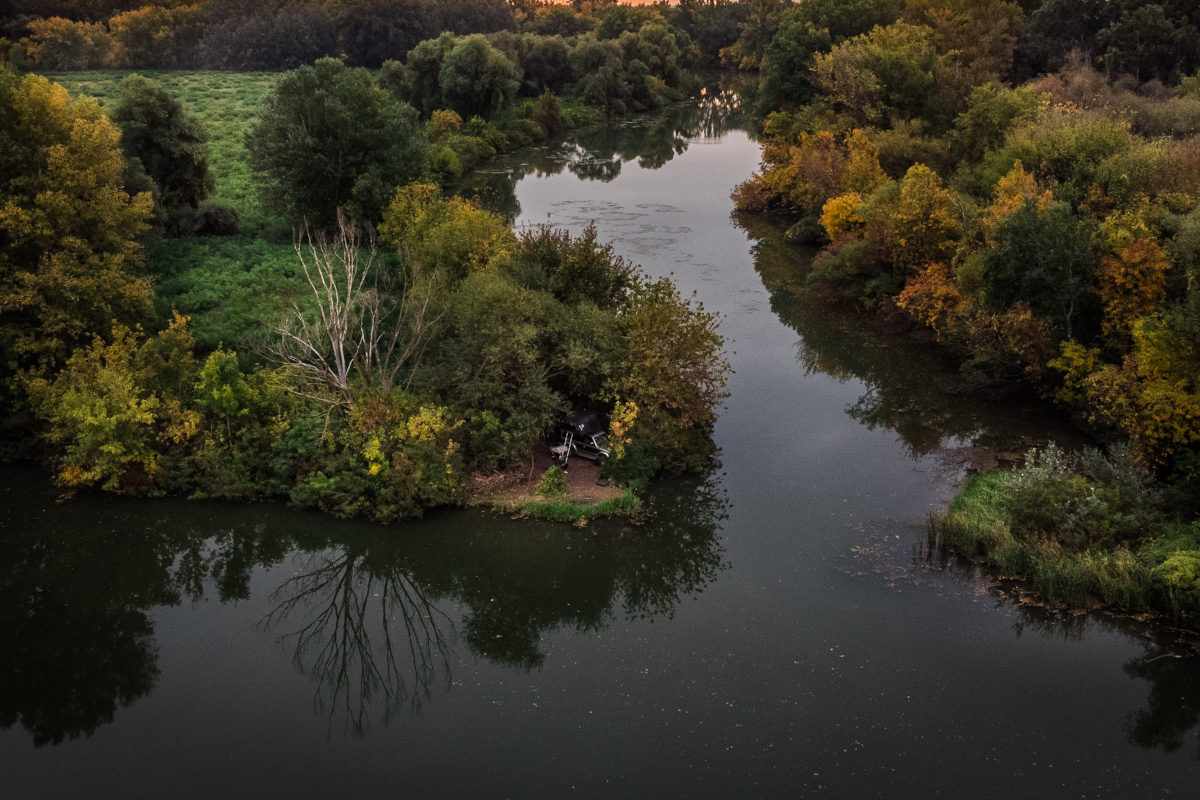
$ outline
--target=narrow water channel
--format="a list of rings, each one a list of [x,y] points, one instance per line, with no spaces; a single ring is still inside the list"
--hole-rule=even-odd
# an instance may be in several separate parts
[[[923,552],[922,521],[951,495],[967,460],[1065,434],[1045,408],[991,404],[959,393],[951,369],[928,351],[873,331],[866,321],[810,303],[797,290],[806,261],[770,222],[731,217],[728,192],[757,166],[759,148],[737,123],[727,95],[518,155],[478,178],[474,191],[523,225],[597,226],[600,238],[653,275],[668,273],[723,319],[735,373],[716,433],[722,464],[710,474],[655,486],[645,526],[606,520],[578,529],[454,510],[393,527],[336,521],[274,505],[251,506],[91,497],[57,505],[41,478],[6,469],[0,503],[0,779],[5,797],[383,797],[1131,797],[1192,796],[1200,776],[1200,663],[1156,643],[1153,627],[1097,615],[1057,618],[1012,602],[976,575]]]

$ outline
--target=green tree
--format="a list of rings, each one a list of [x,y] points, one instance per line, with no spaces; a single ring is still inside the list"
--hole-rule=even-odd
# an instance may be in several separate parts
[[[711,433],[717,410],[727,395],[725,383],[729,365],[722,351],[724,340],[718,332],[719,317],[682,297],[672,282],[665,278],[636,285],[620,320],[626,339],[626,353],[617,377],[609,383],[608,393],[613,401],[636,404],[637,420],[633,427],[635,440],[653,448],[666,468],[677,470],[698,470],[712,453]]]
[[[996,310],[1003,310],[1017,303],[1024,303],[1037,315],[1053,320],[1063,338],[1076,338],[1088,328],[1097,329],[1095,279],[1099,259],[1090,239],[1080,227],[1080,222],[1065,203],[1055,202],[1043,211],[1036,201],[1028,200],[1004,220],[997,233],[995,245],[985,256],[982,274],[987,301]]]
[[[252,167],[265,175],[264,194],[267,202],[283,210],[294,222],[303,219],[321,227],[335,222],[337,208],[352,201],[357,217],[374,222],[394,188],[418,175],[424,166],[427,144],[415,109],[392,100],[366,69],[348,68],[335,59],[322,59],[285,75],[265,102],[262,114],[246,137]]]
[[[409,51],[404,64],[405,90],[404,97],[411,104],[421,110],[423,116],[428,117],[434,110],[446,107],[442,97],[440,79],[442,66],[447,56],[457,43],[455,37],[447,32],[434,39],[427,39],[420,42]]]
[[[52,374],[77,347],[111,331],[113,319],[133,323],[149,315],[150,286],[140,274],[142,251],[137,239],[146,230],[153,204],[149,193],[130,197],[121,184],[123,161],[119,147],[119,132],[92,100],[71,98],[65,89],[39,76],[20,77],[8,70],[0,71],[0,393],[12,393],[15,374]]]
[[[1102,66],[1108,71],[1130,74],[1140,82],[1151,80],[1172,81],[1193,70],[1200,62],[1200,31],[1182,15],[1172,16],[1162,3],[1128,3],[1118,19],[1096,35],[1096,43],[1101,53]]]
[[[932,32],[934,46],[941,57],[938,74],[938,90],[940,102],[950,111],[959,111],[972,87],[992,81],[1007,81],[1011,72],[1017,35],[1023,28],[1022,8],[1010,0],[908,0],[905,15],[905,21],[928,27]]]
[[[986,151],[1001,146],[1008,132],[1021,123],[1032,121],[1049,104],[1046,96],[1029,87],[1009,89],[996,82],[991,82],[974,87],[968,97],[966,109],[955,118],[952,139],[955,152],[962,161],[977,162]]]
[[[886,125],[893,115],[903,119],[923,118],[935,108],[937,83],[938,55],[934,46],[932,31],[926,27],[899,22],[885,27],[875,27],[871,32],[853,38],[814,58],[816,83],[831,99],[861,123]]]
[[[1069,54],[1074,50],[1088,52],[1094,49],[1096,34],[1114,21],[1119,12],[1118,4],[1109,0],[1045,0],[1030,14],[1027,34],[1021,48],[1024,52],[1024,71],[1030,75],[1055,71],[1064,65]]]
[[[447,332],[438,343],[435,361],[424,382],[478,424],[471,450],[475,462],[492,466],[507,464],[526,457],[535,443],[567,409],[566,399],[551,387],[550,374],[554,367],[548,354],[559,339],[566,320],[550,295],[518,286],[497,271],[484,271],[467,277],[456,291],[449,314]]]
[[[573,72],[580,77],[575,87],[576,93],[590,104],[614,114],[620,114],[626,112],[630,94],[629,77],[626,72],[620,47],[612,40],[601,41],[584,39],[571,51],[571,61]]]
[[[739,25],[745,21],[748,14],[746,4],[732,0],[680,0],[675,6],[670,21],[676,27],[686,32],[696,44],[705,65],[714,66],[719,64],[720,52],[735,43],[739,36]]]
[[[746,17],[739,25],[740,33],[737,42],[721,52],[722,61],[730,66],[745,70],[758,70],[761,66],[768,47],[776,33],[781,17],[791,4],[791,0],[748,0]]]
[[[376,68],[389,59],[399,59],[421,42],[443,30],[440,15],[431,0],[337,0],[329,4],[334,12],[341,51],[347,54],[349,65]]]
[[[171,328],[163,334],[167,341],[152,345],[124,326],[114,326],[109,343],[97,336],[89,347],[81,347],[72,355],[62,372],[52,381],[37,379],[31,382],[31,396],[38,414],[48,423],[48,440],[60,446],[57,481],[68,490],[97,485],[109,491],[142,493],[162,480],[159,470],[168,446],[188,440],[197,430],[199,415],[185,407],[185,400],[169,391],[155,391],[159,386],[170,386],[172,375],[160,375],[155,368],[165,366],[173,374],[181,363],[191,368],[191,337],[186,331],[186,318],[176,316]],[[164,350],[180,357],[166,361],[160,357]]]
[[[445,56],[438,73],[438,85],[445,103],[466,118],[477,116],[487,119],[494,115],[516,92],[520,85],[521,73],[517,66],[479,33],[460,39]]]
[[[888,25],[899,18],[903,4],[900,0],[808,0],[787,10],[781,18],[778,29],[768,48],[763,68],[763,94],[760,100],[762,109],[777,109],[802,104],[811,100],[815,91],[812,76],[813,57],[855,36],[866,33],[876,26]]]
[[[207,137],[199,121],[186,112],[178,101],[171,97],[156,82],[135,74],[122,82],[120,99],[112,115],[122,132],[121,145],[128,160],[137,162],[154,183],[157,193],[156,200],[169,234],[191,234],[194,229],[194,212],[212,190],[213,182],[209,172]]]
[[[540,5],[532,10],[532,15],[526,18],[522,26],[523,31],[545,37],[560,36],[572,36],[586,33],[596,26],[595,19],[579,14],[571,7],[560,5]]]
[[[241,70],[270,70],[293,69],[339,52],[335,24],[325,6],[307,2],[250,4],[237,0],[211,0],[206,4],[207,22],[200,50],[203,65],[210,69]]]
[[[619,40],[628,63],[636,60],[644,64],[650,74],[660,79],[669,86],[678,86],[681,75],[681,64],[684,54],[676,35],[670,27],[660,22],[643,24],[636,32],[629,32],[621,36]]]
[[[585,301],[605,311],[614,311],[623,305],[636,278],[635,268],[623,259],[615,255],[611,246],[598,243],[596,226],[590,224],[581,236],[574,237],[564,230],[544,225],[521,233],[509,270],[527,287],[548,291],[563,302],[573,306]]]
[[[538,36],[526,33],[521,40],[523,79],[524,85],[529,93],[537,93],[545,89],[560,91],[577,79],[570,65],[570,51],[565,40],[560,36]]]

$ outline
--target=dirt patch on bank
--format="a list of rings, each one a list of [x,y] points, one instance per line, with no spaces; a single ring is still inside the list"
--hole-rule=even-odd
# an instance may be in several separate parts
[[[545,472],[553,463],[548,446],[536,447],[526,468],[492,475],[474,474],[471,479],[471,498],[479,504],[510,508],[517,508],[531,501],[562,500],[591,505],[618,498],[624,490],[612,483],[602,486],[597,483],[601,480],[599,465],[582,458],[572,458],[566,471],[569,493],[564,497],[548,498],[534,494],[534,488]]]

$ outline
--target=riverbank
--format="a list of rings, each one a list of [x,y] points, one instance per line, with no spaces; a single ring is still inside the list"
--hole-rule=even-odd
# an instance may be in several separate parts
[[[1129,447],[1113,447],[1107,455],[1088,449],[1077,455],[1050,446],[1029,451],[1022,466],[973,476],[932,527],[941,546],[989,566],[1001,578],[1021,578],[1051,606],[1092,610],[1103,608],[1137,615],[1158,614],[1195,628],[1200,619],[1200,523],[1173,515],[1163,493],[1148,473],[1137,464]]]
[[[573,459],[563,471],[552,461],[548,448],[539,447],[531,454],[528,469],[516,469],[490,475],[476,474],[471,477],[466,505],[487,508],[512,516],[571,522],[581,526],[596,517],[632,515],[642,506],[631,488],[619,486],[601,477],[601,465],[579,458]]]

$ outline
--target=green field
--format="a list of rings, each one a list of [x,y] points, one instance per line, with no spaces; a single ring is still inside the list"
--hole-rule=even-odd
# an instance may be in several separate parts
[[[156,303],[162,325],[173,308],[191,317],[193,333],[200,348],[235,347],[247,356],[265,327],[273,324],[303,285],[296,274],[297,263],[287,224],[263,211],[248,162],[244,138],[262,102],[273,87],[279,73],[179,72],[143,71],[139,73],[156,81],[202,123],[208,136],[211,172],[216,186],[211,201],[233,207],[239,214],[241,233],[230,237],[186,237],[161,241],[148,247],[148,268],[157,277]],[[134,72],[124,71],[52,73],[47,76],[73,93],[92,97],[108,108],[118,101],[121,81]]]
[[[214,201],[237,209],[244,231],[253,232],[269,222],[261,211],[247,159],[244,137],[264,99],[273,87],[280,73],[178,72],[144,71],[90,71],[84,72],[52,73],[46,76],[74,93],[94,97],[102,106],[111,107],[118,101],[121,81],[130,74],[141,74],[156,81],[202,122],[209,139],[210,167],[215,183]]]

